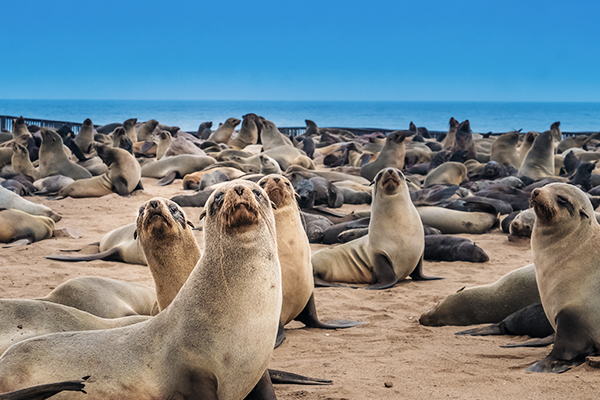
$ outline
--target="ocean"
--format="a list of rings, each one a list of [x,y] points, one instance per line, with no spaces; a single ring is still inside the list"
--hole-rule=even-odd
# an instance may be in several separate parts
[[[0,100],[0,115],[21,116],[28,118],[55,120],[80,123],[90,117],[94,124],[101,125],[133,118],[143,121],[153,118],[166,125],[175,125],[186,131],[195,131],[203,121],[213,121],[213,129],[230,117],[241,118],[246,113],[257,113],[281,127],[305,127],[305,119],[314,120],[318,126],[327,127],[375,128],[390,129],[408,129],[410,122],[433,131],[446,131],[451,116],[460,121],[469,119],[473,132],[504,132],[521,129],[525,132],[548,130],[553,122],[560,121],[562,132],[600,132],[600,103],[554,102],[432,102],[384,101],[223,101],[98,100]]]

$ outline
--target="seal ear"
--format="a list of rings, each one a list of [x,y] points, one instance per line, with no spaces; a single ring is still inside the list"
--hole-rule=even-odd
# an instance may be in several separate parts
[[[591,221],[589,216],[586,212],[586,211],[582,209],[580,210],[580,214],[583,218],[584,217],[588,219],[588,222],[591,226]]]
[[[137,228],[134,232],[134,236],[133,234],[134,238],[134,240],[137,240],[138,235],[137,232]]]
[[[200,214],[199,219],[200,221],[204,218],[206,217],[206,210],[205,210]]]
[[[195,228],[194,224],[190,221],[189,220],[186,222],[192,229],[196,229]]]
[[[272,201],[270,201],[272,209],[275,210],[277,210],[277,208],[276,204]]]

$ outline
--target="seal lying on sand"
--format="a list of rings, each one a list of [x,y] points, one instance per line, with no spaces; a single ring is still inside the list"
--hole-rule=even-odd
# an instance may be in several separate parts
[[[275,398],[267,369],[275,341],[281,306],[281,281],[273,216],[267,194],[257,185],[250,182],[226,184],[208,200],[205,227],[205,253],[190,277],[170,306],[148,321],[123,328],[90,332],[75,332],[47,335],[12,346],[0,359],[0,392],[10,391],[38,384],[66,380],[76,374],[103,377],[85,387],[89,398],[111,399],[169,398],[175,396],[202,398],[242,399],[255,388],[259,396]],[[138,384],[141,376],[145,385]]]
[[[314,273],[316,281],[359,283],[369,283],[368,289],[382,289],[392,287],[399,281],[410,275],[413,279],[430,279],[422,276],[422,260],[424,248],[424,231],[419,215],[410,198],[404,175],[396,168],[387,168],[380,171],[375,177],[373,191],[373,201],[368,235],[333,248],[320,250],[313,254],[312,259]],[[398,238],[398,232],[402,232],[402,236]]]
[[[21,240],[25,240],[29,243],[51,238],[55,227],[54,221],[48,217],[31,215],[22,211],[12,209],[4,210],[0,209],[0,243],[9,243]]]

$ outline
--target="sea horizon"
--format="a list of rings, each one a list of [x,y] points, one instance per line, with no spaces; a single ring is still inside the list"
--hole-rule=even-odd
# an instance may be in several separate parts
[[[23,116],[27,118],[53,120],[82,123],[85,118],[91,118],[94,124],[99,125],[123,121],[129,118],[136,118],[140,121],[155,119],[167,125],[175,125],[186,131],[195,131],[203,121],[213,121],[213,129],[230,117],[240,118],[247,113],[255,113],[272,121],[279,127],[305,127],[305,119],[314,120],[319,126],[386,129],[407,129],[411,121],[432,131],[443,131],[448,129],[448,122],[451,116],[460,121],[469,119],[474,132],[504,132],[521,129],[526,132],[530,130],[541,131],[547,130],[554,121],[561,121],[561,129],[565,132],[600,132],[600,102],[556,101],[436,101],[418,100],[414,101],[398,100],[222,100],[123,100],[73,99],[0,99],[0,115]]]

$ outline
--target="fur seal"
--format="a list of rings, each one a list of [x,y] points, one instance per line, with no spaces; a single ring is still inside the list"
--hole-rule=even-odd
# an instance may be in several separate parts
[[[25,175],[29,176],[35,180],[40,179],[40,173],[34,166],[30,159],[29,154],[27,147],[13,141],[12,150],[11,164],[14,172],[21,173]]]
[[[0,186],[0,208],[20,210],[29,214],[49,217],[57,223],[62,217],[54,212],[52,209],[41,204],[37,204],[27,200],[3,187]]]
[[[372,209],[368,235],[333,248],[323,249],[314,253],[312,259],[314,274],[320,281],[358,283],[369,283],[368,289],[385,289],[393,286],[399,281],[409,276],[415,279],[428,279],[422,275],[422,260],[424,249],[424,236],[423,227],[416,209],[412,204],[404,176],[401,171],[394,168],[384,168],[374,178]],[[396,236],[397,232],[403,232],[401,238]]]
[[[462,289],[447,297],[420,317],[419,324],[430,326],[457,325],[461,326],[488,323],[497,323],[511,314],[529,305],[541,301],[537,288],[534,263],[510,272],[491,284]]]
[[[554,143],[552,131],[545,131],[536,138],[522,163],[518,173],[519,176],[525,176],[535,180],[541,179],[541,178],[554,176]]]
[[[273,149],[284,146],[288,146],[293,147],[293,144],[289,138],[281,133],[276,126],[272,121],[264,120],[259,121],[260,129],[260,134],[261,142],[265,151],[266,152]],[[266,153],[276,159],[272,154]]]
[[[490,160],[502,164],[506,163],[516,168],[519,168],[521,164],[517,150],[517,146],[519,142],[519,136],[517,130],[500,135],[493,143],[491,149],[491,155]]]
[[[484,262],[489,261],[489,258],[483,250],[469,239],[445,235],[425,235],[425,241],[424,260],[435,261],[453,261]]]
[[[137,132],[135,128],[135,126],[137,122],[137,118],[133,118],[127,120],[123,122],[122,127],[126,136],[129,138],[132,143],[134,143],[138,142],[138,137]],[[114,137],[116,132],[118,128],[118,127],[113,131],[113,135]]]
[[[273,216],[267,194],[257,185],[250,182],[227,183],[208,200],[205,226],[205,253],[171,305],[149,321],[119,329],[46,335],[13,346],[0,359],[0,392],[10,391],[42,383],[64,380],[75,373],[103,377],[85,387],[91,399],[164,398],[179,396],[185,398],[242,399],[252,391],[261,398],[275,398],[267,369],[275,341],[281,306],[281,281]],[[140,376],[144,377],[147,385],[139,385]]]
[[[94,128],[91,119],[87,118],[84,122],[77,135],[75,138],[75,143],[79,148],[79,149],[85,153],[89,153],[92,151],[94,142],[94,134],[93,132]]]
[[[95,148],[99,156],[108,167],[108,172],[100,176],[87,179],[83,179],[77,180],[64,188],[59,192],[59,196],[70,197],[100,197],[108,194],[115,193],[121,196],[127,196],[136,189],[140,185],[141,173],[141,168],[138,162],[128,151],[118,148],[112,148],[97,144]]]
[[[136,131],[136,140],[130,137],[129,131],[127,134],[130,139],[133,143],[140,141],[144,142],[152,139],[152,134],[159,124],[157,120],[151,119],[137,126]],[[125,127],[125,122],[124,125]]]
[[[594,216],[594,209],[589,199],[583,191],[571,185],[560,183],[554,183],[531,191],[531,203],[536,215],[536,220],[532,234],[531,245],[540,297],[545,313],[556,332],[553,350],[550,354],[527,369],[534,372],[562,372],[582,363],[587,355],[597,355],[600,342],[600,307],[598,301],[600,282],[600,249],[597,244],[600,240],[600,226]]]
[[[145,164],[141,167],[141,176],[160,179],[164,178],[163,184],[171,183],[175,178],[183,178],[184,176],[193,172],[202,170],[212,164],[216,163],[215,159],[209,156],[189,155],[185,154],[161,159],[161,160]]]
[[[208,137],[208,140],[217,143],[223,143],[227,144],[234,132],[235,127],[240,124],[241,120],[234,118],[228,118],[223,125],[222,125]]]
[[[369,181],[372,181],[379,171],[388,167],[393,167],[402,170],[404,166],[406,149],[404,142],[407,131],[395,131],[388,135],[384,146],[376,160],[363,166],[360,171],[361,176]]]
[[[445,137],[443,141],[443,150],[449,150],[454,146],[455,136],[456,138],[456,133],[459,123],[457,120],[452,117],[451,116],[449,123],[449,130]]]
[[[427,207],[417,207],[418,213],[424,224],[439,230],[444,234],[449,234],[468,233],[479,234],[487,232],[497,221],[497,215],[484,212],[466,212],[448,209],[447,208],[426,206]]]
[[[81,310],[102,318],[117,318],[135,315],[151,315],[156,299],[155,291],[151,288],[144,285],[107,278],[91,276],[85,276],[67,280],[58,286],[47,295],[37,300],[60,304]]]
[[[274,174],[263,177],[258,183],[265,191],[275,205],[274,212],[277,235],[277,243],[278,255],[282,271],[282,286],[283,300],[280,319],[281,324],[285,325],[292,320],[297,320],[309,327],[326,329],[347,328],[361,324],[353,321],[340,321],[324,323],[318,320],[314,297],[314,282],[309,241],[302,225],[299,208],[295,198],[295,192],[288,179],[278,174]]]
[[[74,182],[72,178],[59,175],[56,175],[36,180],[33,184],[36,189],[38,189],[37,195],[57,194],[61,190],[65,187]]]
[[[164,310],[173,300],[190,275],[197,262],[201,258],[201,254],[191,230],[192,225],[181,208],[173,201],[162,198],[154,198],[144,203],[140,208],[136,223],[136,230],[134,236],[138,238],[154,280],[158,307],[158,311]]]
[[[165,154],[171,143],[172,139],[171,133],[167,131],[162,130],[154,135],[154,140],[157,144],[156,153],[156,159],[158,160],[162,159]]]
[[[467,168],[464,164],[457,162],[445,162],[428,173],[424,181],[423,186],[425,188],[437,184],[443,184],[458,185],[466,179],[468,174]]]
[[[51,238],[55,227],[54,221],[48,217],[31,215],[22,211],[14,209],[5,209],[0,211],[0,243],[9,243],[21,240],[25,240],[29,243]]]
[[[42,142],[39,152],[39,171],[42,178],[53,175],[62,175],[70,177],[74,180],[92,178],[91,173],[84,168],[70,161],[67,157],[63,149],[63,143],[61,137],[55,132],[49,129],[41,128]]]
[[[136,227],[136,223],[131,223],[115,229],[104,235],[99,244],[99,253],[83,256],[74,257],[59,255],[45,256],[45,258],[53,260],[70,262],[83,261],[106,260],[118,261],[131,264],[148,265],[140,244],[135,235]]]
[[[258,140],[259,134],[257,125],[257,121],[259,121],[259,117],[255,114],[250,113],[243,116],[242,124],[240,130],[237,134],[234,134],[228,142],[228,146],[234,149],[243,149],[247,146],[256,144]]]
[[[477,159],[477,154],[473,137],[470,126],[469,120],[465,120],[458,125],[455,136],[454,144],[451,149],[451,153],[454,153],[458,151],[467,151],[466,158],[469,159]]]

